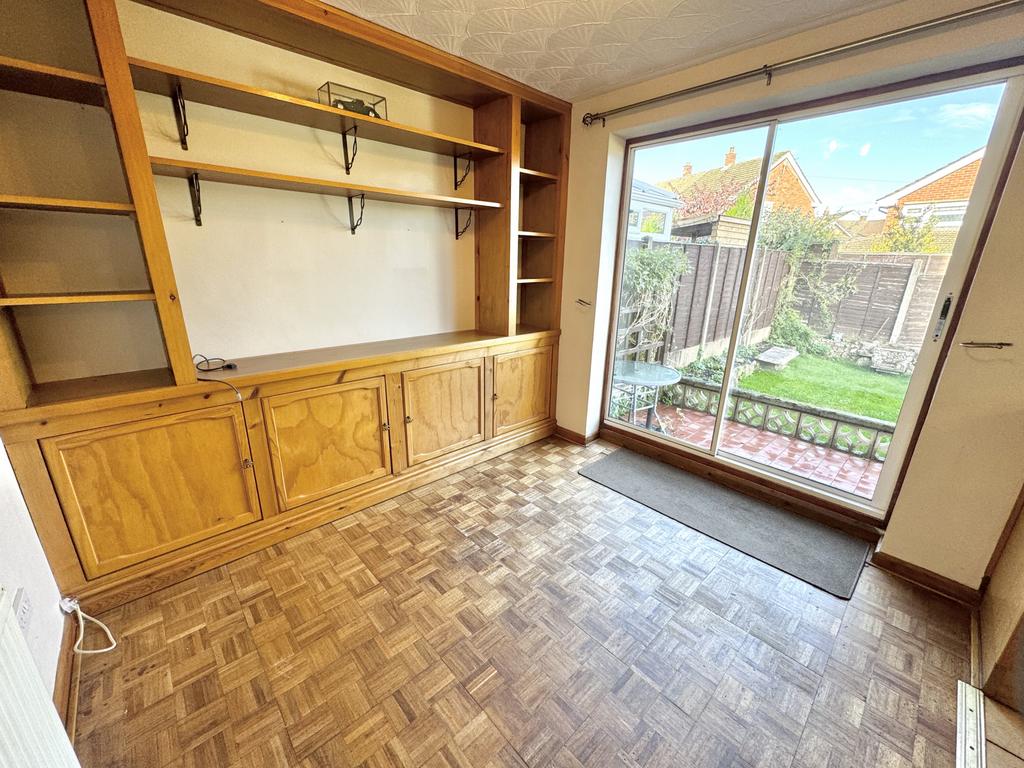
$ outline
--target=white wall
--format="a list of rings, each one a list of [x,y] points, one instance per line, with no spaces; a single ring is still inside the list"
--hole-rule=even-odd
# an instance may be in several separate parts
[[[13,592],[20,588],[26,589],[31,608],[30,622],[26,636],[36,664],[45,685],[53,690],[64,622],[63,615],[58,608],[59,592],[38,539],[6,452],[0,443],[0,584]]]
[[[350,233],[345,199],[207,183],[202,184],[203,227],[195,227],[185,180],[157,178],[157,189],[192,350],[213,356],[236,357],[473,328],[475,321],[474,238],[454,239],[453,213],[449,210],[367,201],[363,225],[355,236]],[[170,101],[166,97],[139,93],[139,104],[150,154],[394,188],[472,196],[472,180],[454,192],[451,158],[362,140],[351,177],[344,174],[340,135],[189,103],[189,152],[180,149]],[[474,130],[470,109],[127,1],[117,3],[129,55],[311,99],[327,79],[387,95],[389,120],[469,138]]]
[[[575,104],[573,114],[561,340],[559,360],[557,418],[561,427],[591,435],[599,428],[624,145],[627,138],[839,94],[929,73],[1020,54],[1020,31],[1024,26],[1024,12],[1005,12],[954,30],[927,34],[776,75],[770,88],[760,79],[610,118],[605,126],[583,127],[582,115],[655,96],[820,49],[977,5],[957,0],[911,0],[819,28]],[[971,513],[986,516],[985,526],[960,524],[961,509],[927,507],[916,509],[910,530],[929,527],[928,546],[898,548],[918,565],[974,586],[982,554],[995,546],[989,532],[1000,527],[1010,508],[1000,506]],[[935,449],[930,460],[912,467],[923,476],[959,478],[954,453]],[[1019,450],[1019,446],[995,444],[981,435],[963,437],[982,453]],[[973,547],[957,549],[961,536],[975,537]],[[900,530],[906,506],[892,520],[892,531]],[[587,310],[574,303],[577,296],[595,303]],[[971,300],[985,301],[975,290]]]

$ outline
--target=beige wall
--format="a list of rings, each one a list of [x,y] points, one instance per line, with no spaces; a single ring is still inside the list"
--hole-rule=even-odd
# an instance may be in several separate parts
[[[354,237],[349,232],[345,199],[213,184],[203,184],[203,227],[195,227],[185,180],[157,178],[157,188],[192,350],[209,355],[234,357],[464,329],[474,327],[474,239],[455,240],[452,211],[367,201],[363,226]],[[317,88],[328,79],[386,95],[391,120],[471,138],[472,110],[130,2],[118,3],[128,54],[306,98],[315,98]],[[190,151],[180,150],[170,100],[150,94],[138,94],[150,154],[316,177],[344,178],[340,135],[193,104],[188,105]],[[360,143],[351,182],[453,195],[451,158],[367,141]],[[472,195],[472,179],[458,193]]]
[[[981,606],[980,621],[982,656],[981,680],[987,694],[1019,710],[1024,704],[1024,689],[1020,688],[1024,676],[1024,654],[1022,650],[1022,628],[1024,624],[1024,523],[1018,522],[1014,527],[993,572]]]
[[[833,24],[595,98],[574,105],[566,247],[557,419],[561,427],[592,435],[599,425],[623,153],[625,138],[837,94],[929,73],[1018,54],[1024,12],[1006,13],[950,31],[926,34],[775,76],[771,87],[757,80],[611,118],[605,126],[582,127],[581,115],[661,94],[762,65],[976,5],[970,2],[912,0]],[[899,509],[884,547],[907,556],[912,562],[976,587],[995,541],[992,535],[1005,521],[1010,505],[997,493],[982,512],[985,524],[965,523],[960,510],[936,508],[914,499]],[[952,454],[942,446],[922,447],[931,458],[914,469],[923,476],[958,478]],[[905,540],[923,526],[929,529],[928,543],[916,547]],[[977,436],[976,441],[994,452],[1016,449],[1012,444],[996,445]],[[595,303],[586,311],[573,302],[578,296]],[[958,549],[965,528],[973,546]]]

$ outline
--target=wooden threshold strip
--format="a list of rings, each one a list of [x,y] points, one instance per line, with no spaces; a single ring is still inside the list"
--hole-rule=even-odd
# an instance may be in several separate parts
[[[448,208],[497,209],[502,207],[501,203],[464,198],[375,187],[331,180],[295,176],[248,169],[157,157],[150,157],[155,175],[182,178],[187,178],[193,173],[198,173],[201,182],[215,182],[342,197],[357,197],[365,194],[365,199],[433,207]]]
[[[130,64],[135,87],[140,90],[173,98],[178,85],[185,100],[337,133],[356,127],[358,138],[440,154],[480,157],[504,154],[502,148],[336,108],[313,101],[192,72],[132,57]]]
[[[131,215],[135,209],[132,203],[42,197],[18,195],[0,194],[0,208],[17,209],[27,209],[119,215]]]
[[[0,55],[0,89],[97,106],[105,105],[104,80],[99,76]]]
[[[0,297],[0,307],[34,306],[97,303],[111,303],[124,302],[151,301],[155,299],[155,294],[151,292],[145,292],[123,291],[124,292],[92,292],[41,294],[25,294]]]

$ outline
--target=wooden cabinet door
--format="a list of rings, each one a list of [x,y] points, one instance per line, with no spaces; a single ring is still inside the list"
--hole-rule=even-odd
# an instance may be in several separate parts
[[[278,498],[282,508],[288,509],[390,474],[391,470],[384,377],[370,379],[270,397],[262,400]]]
[[[493,434],[497,436],[548,418],[550,413],[550,393],[552,346],[547,346],[527,350],[496,355],[494,359],[493,380]]]
[[[240,405],[229,405],[126,424],[108,426],[40,441],[74,543],[88,578],[97,577],[261,519],[244,417]]]
[[[482,441],[484,437],[484,363],[483,358],[408,371],[402,374],[405,412],[407,456],[411,466],[463,447]]]

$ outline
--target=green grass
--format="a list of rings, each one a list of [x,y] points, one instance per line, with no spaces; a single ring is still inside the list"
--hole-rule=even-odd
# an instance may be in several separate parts
[[[895,422],[904,398],[910,377],[878,373],[846,361],[834,360],[802,354],[780,371],[758,370],[740,380],[740,386],[745,389],[822,408],[829,408],[876,419]]]

